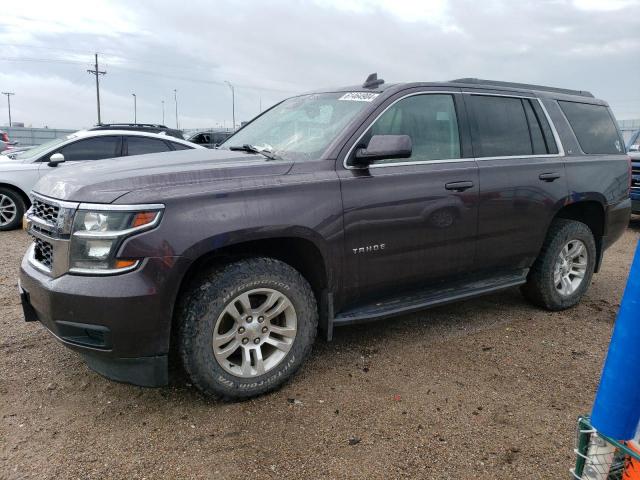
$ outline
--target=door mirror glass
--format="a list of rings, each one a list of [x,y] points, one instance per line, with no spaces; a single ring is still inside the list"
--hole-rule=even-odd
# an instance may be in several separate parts
[[[366,165],[375,160],[390,159],[407,158],[411,157],[412,151],[412,141],[410,135],[373,135],[370,140],[367,147],[358,149],[355,156],[355,163],[358,165]]]
[[[50,156],[48,164],[48,166],[52,167],[56,167],[61,163],[65,162],[65,158],[63,154],[59,153],[54,153],[54,154]]]

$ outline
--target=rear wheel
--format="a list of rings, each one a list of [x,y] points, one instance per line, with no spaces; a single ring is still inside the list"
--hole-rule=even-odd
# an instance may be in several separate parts
[[[0,188],[0,231],[12,230],[18,228],[21,224],[23,216],[25,212],[25,202],[19,193],[14,190],[5,188]]]
[[[184,367],[193,384],[206,394],[226,398],[248,398],[275,389],[293,375],[309,354],[316,335],[318,316],[315,298],[308,283],[299,272],[283,262],[267,258],[256,258],[239,261],[207,271],[195,281],[181,303],[179,314],[180,327],[179,348]]]
[[[522,291],[526,298],[536,305],[552,310],[560,310],[568,308],[578,303],[590,285],[596,261],[596,249],[594,237],[588,226],[578,221],[562,219],[558,219],[553,222],[539,256],[530,270],[527,281]]]

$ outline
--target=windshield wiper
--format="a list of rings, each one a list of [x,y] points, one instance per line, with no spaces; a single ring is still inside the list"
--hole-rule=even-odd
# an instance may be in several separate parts
[[[281,158],[278,155],[268,149],[262,148],[249,144],[245,144],[241,146],[231,146],[227,148],[232,151],[242,151],[252,153],[260,154],[271,160],[277,160]]]

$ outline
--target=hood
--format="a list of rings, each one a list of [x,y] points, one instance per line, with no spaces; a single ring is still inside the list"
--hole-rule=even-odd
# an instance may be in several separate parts
[[[223,150],[196,149],[180,151],[127,157],[97,161],[84,162],[80,165],[65,165],[58,167],[40,179],[33,190],[38,193],[58,199],[81,202],[110,203],[122,196],[133,191],[147,190],[156,192],[164,188],[250,177],[281,175],[287,173],[293,163],[282,160],[270,160],[259,154]]]

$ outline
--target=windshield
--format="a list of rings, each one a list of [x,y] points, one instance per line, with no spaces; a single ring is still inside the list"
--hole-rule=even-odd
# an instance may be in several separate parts
[[[220,148],[226,149],[248,145],[273,153],[280,157],[291,160],[308,160],[318,158],[354,116],[373,101],[378,94],[369,92],[340,92],[305,95],[288,99],[271,109],[228,139]]]
[[[22,152],[15,154],[14,159],[19,160],[26,159],[36,157],[49,150],[63,143],[72,138],[74,138],[74,134],[63,137],[54,139],[50,141],[40,145],[34,147]]]

